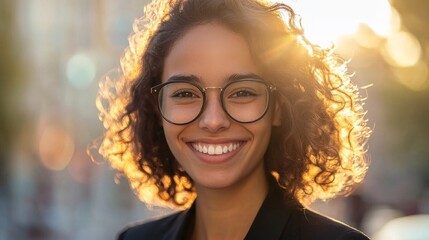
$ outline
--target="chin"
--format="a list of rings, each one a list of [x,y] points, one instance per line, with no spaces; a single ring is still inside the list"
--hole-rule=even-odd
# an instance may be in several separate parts
[[[220,174],[215,174],[214,176],[210,174],[203,174],[205,175],[198,176],[195,178],[193,178],[197,188],[218,189],[225,189],[235,185],[238,181],[239,180],[233,177],[229,177],[224,174],[218,175]]]

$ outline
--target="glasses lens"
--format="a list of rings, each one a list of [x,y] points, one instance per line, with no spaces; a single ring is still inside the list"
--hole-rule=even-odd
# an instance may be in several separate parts
[[[195,86],[191,84],[187,83],[179,82],[172,82],[160,88],[159,97],[159,106],[162,114],[165,119],[173,123],[180,124],[185,124],[195,119],[198,115],[203,105],[203,95],[201,91]]]
[[[269,103],[269,91],[267,85],[262,82],[251,80],[242,80],[244,81],[234,82],[230,84],[224,89],[223,98],[222,100],[224,105],[225,109],[230,116],[237,121],[242,122],[251,122],[255,121],[259,119],[264,115],[267,110]]]

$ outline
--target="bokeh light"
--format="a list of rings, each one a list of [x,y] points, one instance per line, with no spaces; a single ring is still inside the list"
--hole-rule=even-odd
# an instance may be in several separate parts
[[[91,183],[91,180],[93,180],[94,176],[93,170],[94,166],[93,164],[86,153],[82,151],[76,150],[70,163],[68,167],[68,170],[70,175],[75,181],[80,183],[83,184],[87,184]]]
[[[385,46],[385,50],[383,55],[386,61],[390,64],[394,66],[403,67],[409,67],[415,65],[420,59],[422,53],[422,49],[418,40],[411,34],[407,32],[403,31],[398,32],[394,33],[387,38],[387,42]]]
[[[46,126],[42,131],[39,141],[39,152],[41,161],[45,167],[49,169],[58,171],[64,169],[69,163],[72,158],[74,151],[75,147],[73,139],[65,128],[58,126],[52,125],[50,126]]]
[[[425,62],[419,61],[418,63],[412,66],[408,67],[393,67],[391,71],[394,75],[397,81],[402,84],[408,88],[412,90],[419,91],[424,90],[429,84],[429,71],[428,67]]]
[[[355,37],[355,41],[361,46],[367,48],[377,48],[381,46],[383,42],[383,38],[379,36],[370,28],[366,25],[361,25],[358,30]]]
[[[78,89],[84,89],[88,88],[93,81],[95,77],[96,73],[96,66],[94,61],[88,54],[84,53],[77,53],[71,57],[68,62],[66,72],[67,78],[70,84],[74,87]]]
[[[304,28],[306,37],[311,41],[323,47],[338,46],[340,41],[345,37],[351,37],[359,45],[365,48],[378,49],[385,61],[391,66],[391,71],[395,80],[411,90],[420,91],[425,89],[428,85],[429,70],[427,65],[422,58],[429,47],[424,48],[416,37],[404,28],[401,17],[397,10],[392,6],[388,0],[370,0],[354,1],[332,0],[319,1],[301,0],[282,0],[282,2],[291,5],[302,18],[302,24]],[[355,54],[351,52],[351,57]]]

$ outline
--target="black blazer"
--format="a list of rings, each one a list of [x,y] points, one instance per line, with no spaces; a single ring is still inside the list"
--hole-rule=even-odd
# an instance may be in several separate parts
[[[244,240],[368,240],[369,238],[362,233],[340,222],[314,212],[303,207],[297,203],[287,203],[283,198],[283,193],[276,183],[271,183],[271,188],[249,230]],[[119,235],[117,239],[122,240],[184,240],[189,239],[192,230],[195,213],[195,202],[190,209],[176,213],[160,219],[127,227]]]

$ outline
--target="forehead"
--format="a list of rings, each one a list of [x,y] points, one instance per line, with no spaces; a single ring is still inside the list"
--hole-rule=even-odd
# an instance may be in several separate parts
[[[184,35],[175,42],[165,60],[162,78],[163,82],[176,75],[191,75],[195,76],[204,84],[212,85],[222,84],[235,74],[261,74],[251,55],[248,43],[243,36],[219,24],[213,23],[208,23],[193,27],[187,31]]]

